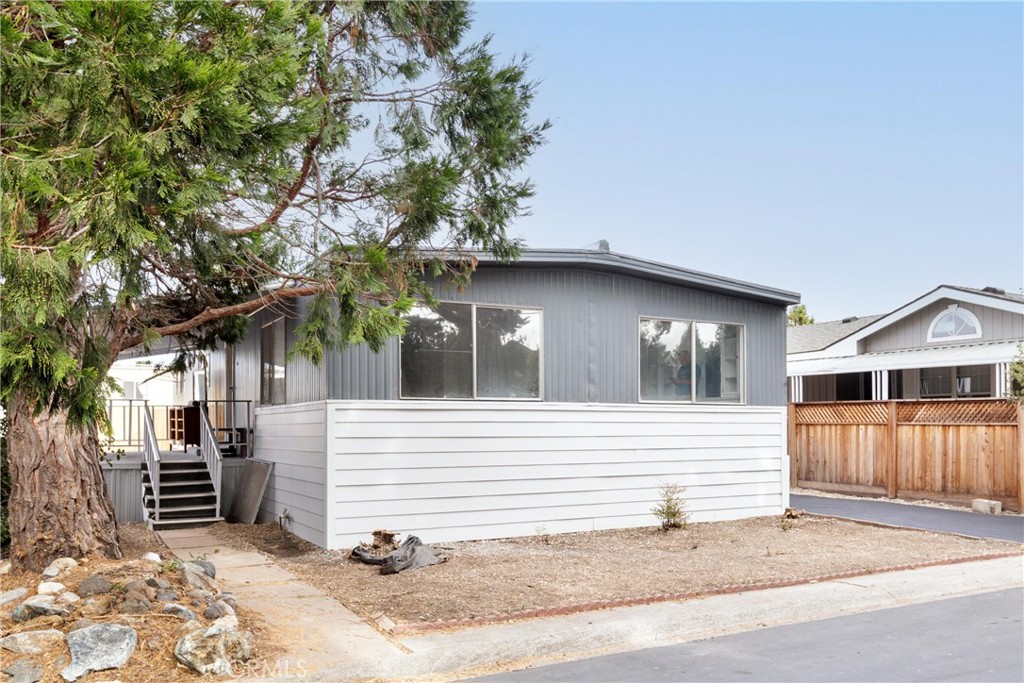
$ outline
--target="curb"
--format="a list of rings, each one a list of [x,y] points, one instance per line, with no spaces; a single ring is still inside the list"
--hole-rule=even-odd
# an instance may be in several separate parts
[[[398,624],[390,633],[395,636],[429,633],[438,631],[465,628],[530,619],[569,615],[583,612],[667,602],[672,602],[711,596],[787,587],[877,574],[1022,556],[1022,551],[1015,551],[935,560],[870,569],[860,569],[802,578],[747,584],[733,584],[710,590],[673,593],[589,602],[560,607],[523,610],[509,613],[419,624]]]

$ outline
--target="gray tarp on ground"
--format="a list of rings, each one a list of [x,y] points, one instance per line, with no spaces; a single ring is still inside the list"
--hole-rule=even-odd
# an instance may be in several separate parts
[[[445,562],[447,558],[436,553],[432,547],[423,544],[417,536],[409,536],[398,548],[385,555],[373,555],[362,547],[357,547],[352,550],[350,558],[369,564],[380,566],[380,574],[394,574],[409,569],[414,569],[433,565]]]

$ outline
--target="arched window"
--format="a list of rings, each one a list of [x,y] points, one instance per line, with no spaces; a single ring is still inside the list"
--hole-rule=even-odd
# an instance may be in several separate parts
[[[927,342],[933,342],[982,338],[981,324],[976,316],[970,311],[953,304],[937,316],[932,322],[928,331]]]

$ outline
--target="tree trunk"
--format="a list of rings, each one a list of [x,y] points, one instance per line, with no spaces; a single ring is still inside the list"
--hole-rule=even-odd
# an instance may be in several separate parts
[[[8,404],[8,457],[12,486],[9,513],[12,562],[29,569],[40,570],[55,558],[67,556],[76,558],[95,553],[114,558],[121,557],[114,508],[108,496],[100,465],[100,450],[97,426],[78,428],[68,424],[66,410],[45,408],[35,415],[32,400],[16,390]]]

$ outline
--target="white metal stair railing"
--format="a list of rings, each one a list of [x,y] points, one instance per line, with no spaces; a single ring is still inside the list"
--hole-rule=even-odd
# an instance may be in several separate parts
[[[219,441],[214,431],[206,409],[203,406],[200,410],[200,450],[207,467],[216,495],[216,509],[214,517],[221,517],[221,464],[222,458]]]
[[[143,450],[148,471],[154,504],[153,511],[153,521],[160,521],[160,462],[161,458],[152,417],[148,406],[143,406]],[[146,509],[144,492],[143,497],[144,513]]]

